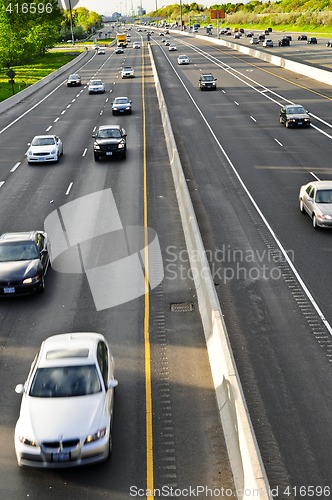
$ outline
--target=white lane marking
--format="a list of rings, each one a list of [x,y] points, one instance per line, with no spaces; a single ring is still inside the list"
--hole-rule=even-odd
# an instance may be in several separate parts
[[[73,184],[73,182],[71,182],[68,187],[66,192],[65,195],[68,195],[70,192],[72,188]]]
[[[2,187],[5,183],[5,181],[0,181],[0,187]]]
[[[76,101],[75,97],[74,100],[73,98],[71,102],[74,103]]]
[[[257,121],[254,117],[250,115],[250,117],[254,122],[258,122]]]
[[[54,121],[54,123],[58,122],[59,118],[58,116]]]
[[[71,104],[68,104],[66,107],[68,110],[71,106]]]
[[[312,172],[309,173],[318,181],[320,181],[320,179],[317,175]]]
[[[274,141],[275,139],[275,143],[276,141],[282,148],[283,146],[283,145],[280,141],[275,138]]]
[[[84,157],[85,156],[87,152],[87,148],[85,148],[85,150],[83,152],[82,157]]]
[[[239,106],[239,103],[236,101],[233,102],[238,106]]]
[[[52,125],[50,126],[46,129],[46,133],[47,132],[52,129]]]
[[[100,113],[101,116],[103,114],[103,110],[101,110]]]
[[[10,172],[14,172],[19,166],[21,163],[22,162],[17,162],[12,168],[10,171]]]
[[[63,110],[61,113],[61,115],[65,114],[66,112],[66,110]]]

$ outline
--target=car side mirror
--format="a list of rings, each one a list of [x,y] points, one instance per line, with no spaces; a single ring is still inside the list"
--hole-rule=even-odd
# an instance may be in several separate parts
[[[108,388],[111,389],[112,389],[118,386],[118,380],[116,379],[111,379],[108,384]]]
[[[15,391],[18,394],[23,394],[24,392],[24,384],[18,384],[17,386],[16,384]]]
[[[30,144],[32,143],[27,143],[28,146],[32,145]]]

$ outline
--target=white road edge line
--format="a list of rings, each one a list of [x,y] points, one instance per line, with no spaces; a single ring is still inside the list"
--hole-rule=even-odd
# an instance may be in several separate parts
[[[17,162],[12,168],[10,171],[10,172],[14,172],[19,166],[21,163],[22,162]]]
[[[66,192],[65,195],[68,195],[70,192],[72,188],[73,184],[73,182],[71,182],[68,187]]]

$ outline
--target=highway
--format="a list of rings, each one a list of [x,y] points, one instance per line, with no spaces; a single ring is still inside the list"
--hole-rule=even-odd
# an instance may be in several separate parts
[[[309,485],[316,487],[314,498],[320,497],[319,488],[326,488],[324,496],[329,498],[332,460],[330,446],[332,437],[329,424],[331,417],[331,351],[330,248],[330,232],[313,230],[310,218],[301,214],[298,207],[298,194],[300,186],[315,178],[331,179],[330,159],[331,135],[330,113],[332,89],[308,79],[228,49],[211,46],[204,42],[174,35],[178,51],[170,54],[156,36],[153,49],[173,127],[211,268],[258,442],[271,486],[278,493],[277,498],[299,498],[302,485],[305,499],[310,497]],[[287,129],[279,124],[280,105],[290,102],[299,103],[311,111],[312,123],[311,129]],[[199,92],[198,87],[199,74],[210,71],[217,79],[217,92]],[[179,53],[184,53],[192,59],[190,66],[177,66],[176,59]]]
[[[102,190],[111,189],[123,226],[143,227],[145,220],[157,232],[165,262],[165,271],[172,272],[172,278],[165,280],[150,293],[148,310],[143,296],[115,307],[97,311],[85,274],[66,274],[49,269],[46,279],[46,289],[43,295],[1,301],[0,413],[1,469],[0,498],[97,499],[111,498],[118,500],[146,496],[146,488],[187,488],[198,485],[235,491],[218,414],[195,292],[191,281],[188,260],[182,264],[183,278],[173,271],[174,249],[185,254],[185,247],[147,51],[127,49],[124,55],[116,55],[113,48],[107,48],[105,56],[92,54],[71,70],[81,73],[83,87],[67,88],[65,84],[66,75],[61,76],[0,117],[0,138],[1,232],[43,228],[45,218],[53,211],[72,201]],[[89,468],[52,471],[23,469],[18,468],[15,457],[13,435],[21,400],[14,391],[15,385],[24,381],[40,343],[49,335],[71,331],[96,331],[105,335],[111,346],[119,385],[116,391],[113,434],[114,447],[111,461]],[[91,136],[96,125],[119,122],[127,130],[127,159],[94,162]],[[24,154],[32,137],[43,133],[58,134],[64,142],[64,154],[58,164],[28,165]],[[133,101],[133,115],[112,117],[111,104],[114,96],[128,95]],[[86,85],[93,76],[101,77],[106,85],[106,94],[89,95]],[[122,80],[118,75],[124,63],[134,66],[136,73],[135,79]],[[171,303],[193,303],[193,310],[185,313],[171,311]],[[147,422],[146,403],[149,396],[152,401],[152,425]],[[153,453],[147,451],[148,437],[153,441]],[[147,383],[147,373],[151,370],[151,388]],[[146,361],[147,347],[151,354]]]
[[[178,212],[146,45],[143,50],[126,49],[123,57],[107,47],[105,56],[92,55],[77,68],[83,79],[83,88],[66,88],[63,75],[13,109],[0,116],[1,229],[6,231],[42,228],[47,215],[64,204],[94,192],[111,188],[123,226],[143,226],[146,207],[149,226],[157,231],[163,255],[165,278],[150,294],[150,329],[153,425],[153,463],[146,453],[146,379],[144,327],[145,306],[143,297],[104,311],[96,311],[85,275],[48,271],[45,295],[0,302],[1,334],[1,400],[0,435],[2,444],[0,497],[7,498],[124,499],[132,498],[135,488],[147,488],[146,471],[153,470],[155,488],[168,484],[181,489],[194,485],[234,489],[217,410],[195,293]],[[329,284],[330,231],[314,231],[309,217],[301,214],[298,207],[299,187],[315,177],[330,179],[331,113],[332,88],[232,51],[186,37],[172,36],[178,50],[170,53],[155,33],[151,45],[184,168],[263,461],[275,498],[330,498],[331,480],[331,367],[332,346],[330,326],[332,318]],[[20,402],[13,387],[24,380],[41,340],[57,332],[80,331],[101,331],[110,342],[119,381],[115,404],[113,461],[83,470],[35,471],[17,468],[13,444],[13,434]],[[117,120],[128,132],[128,159],[94,162],[91,135],[95,126]],[[24,154],[34,134],[57,133],[64,141],[64,155],[58,165],[28,166]],[[279,124],[280,104],[297,101],[311,111],[312,125],[309,130],[288,130]],[[112,118],[110,109],[112,98],[127,94],[133,101],[133,115]],[[212,72],[217,79],[217,92],[200,92],[197,85],[200,72]],[[84,84],[95,75],[106,82],[106,94],[89,96]],[[125,62],[136,69],[135,79],[121,80],[118,73]],[[171,303],[193,303],[193,312],[171,313]],[[177,66],[178,54],[185,53],[192,59],[189,66]],[[142,37],[132,32],[132,41]],[[147,204],[144,196],[146,175]]]

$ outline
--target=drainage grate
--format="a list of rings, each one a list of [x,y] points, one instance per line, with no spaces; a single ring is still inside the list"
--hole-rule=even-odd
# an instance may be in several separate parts
[[[194,306],[194,304],[192,303],[171,303],[171,304],[170,308],[172,312],[189,312],[193,310]]]

